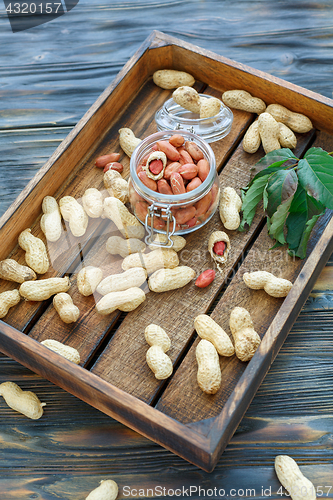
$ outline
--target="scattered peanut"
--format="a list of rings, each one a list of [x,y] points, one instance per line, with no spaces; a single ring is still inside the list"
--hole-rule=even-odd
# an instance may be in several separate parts
[[[164,89],[173,89],[182,86],[187,86],[191,87],[195,82],[193,76],[185,72],[174,70],[166,69],[164,70],[160,70],[156,71],[153,75],[153,80],[156,85]]]
[[[60,199],[59,204],[61,213],[65,221],[69,222],[69,227],[71,232],[75,237],[79,237],[84,235],[86,231],[88,224],[88,217],[86,213],[83,208],[74,197],[70,196],[66,196]]]
[[[80,355],[78,351],[74,348],[66,345],[53,339],[47,339],[41,342],[41,344],[45,346],[51,350],[55,352],[76,364],[80,364]]]
[[[111,314],[113,312],[117,309],[127,312],[135,309],[146,299],[145,293],[143,290],[137,287],[133,287],[126,290],[118,292],[111,292],[106,295],[96,304],[96,308],[99,313],[103,315]]]
[[[105,295],[111,292],[116,292],[126,290],[133,287],[139,287],[144,284],[147,278],[147,271],[141,267],[133,267],[122,273],[108,276],[101,281],[95,290],[101,295]]]
[[[29,281],[22,283],[19,289],[20,295],[27,300],[37,301],[41,301],[45,300],[58,293],[63,292],[67,292],[70,287],[69,277],[65,277],[63,278],[50,278],[41,280],[33,281]]]
[[[220,111],[222,103],[219,99],[212,97],[208,98],[204,97],[200,97],[200,119],[207,118],[209,118],[217,115]]]
[[[19,246],[26,252],[25,257],[26,262],[30,268],[32,268],[35,272],[39,274],[43,274],[47,272],[49,268],[49,261],[45,245],[41,239],[32,235],[30,229],[27,229],[20,233],[18,240]]]
[[[82,202],[84,210],[88,216],[88,217],[93,218],[98,218],[102,216],[103,210],[103,197],[102,193],[95,188],[88,188],[85,192],[82,198]]]
[[[173,244],[172,248],[175,252],[179,252],[180,251],[185,247],[186,243],[186,239],[181,236],[175,235],[174,235],[169,238],[172,240]],[[158,233],[154,235],[153,243],[157,242],[157,244],[161,243],[165,243],[167,242],[167,238],[166,234],[162,234]],[[155,245],[152,244],[148,247],[152,250],[156,249]]]
[[[141,140],[141,139],[135,137],[135,136],[132,130],[128,128],[122,128],[118,130],[119,134],[119,139],[120,145],[122,149],[127,156],[131,157],[136,147],[140,144]]]
[[[253,154],[254,153],[259,149],[261,142],[260,133],[259,135],[258,119],[256,119],[249,127],[244,135],[242,144],[245,152]]]
[[[104,200],[104,216],[112,220],[115,224],[124,237],[129,238],[136,238],[140,239],[144,237],[145,233],[145,228],[138,220],[135,216],[130,213],[126,207],[121,201],[113,197],[109,197]]]
[[[148,281],[149,288],[153,291],[158,293],[176,289],[180,288],[188,284],[195,276],[195,271],[191,268],[187,266],[179,266],[172,269],[160,269],[154,272],[150,277]]]
[[[8,406],[14,410],[26,416],[31,419],[39,419],[43,414],[43,407],[47,403],[41,403],[39,399],[33,392],[29,391],[23,391],[16,383],[12,382],[5,382],[0,385],[0,394],[5,400]]]
[[[221,386],[221,372],[218,354],[213,344],[207,340],[202,339],[198,344],[196,348],[196,357],[198,365],[197,379],[200,389],[207,394],[215,394]]]
[[[106,249],[110,254],[115,255],[119,254],[120,256],[124,258],[129,255],[134,253],[141,252],[145,252],[146,246],[144,242],[138,239],[134,238],[124,239],[118,236],[112,236],[107,239],[106,245]]]
[[[103,155],[97,158],[95,162],[95,166],[101,168],[103,168],[108,164],[112,162],[118,162],[118,161],[120,158],[120,154],[118,153],[110,153],[112,154]]]
[[[108,192],[110,196],[112,196],[118,199],[123,203],[127,203],[129,199],[128,184],[126,180],[122,177],[120,173],[115,170],[111,169],[104,173],[103,181],[104,185]]]
[[[284,148],[290,148],[292,149],[296,147],[297,143],[297,139],[295,135],[291,129],[288,126],[281,122],[278,122],[279,128],[279,133],[278,138],[280,145]]]
[[[148,274],[151,274],[158,270],[162,268],[166,268],[171,269],[176,267],[179,263],[178,254],[172,249],[157,248],[148,254],[137,253],[126,256],[122,264],[122,269],[126,271],[131,268],[140,267],[146,269]]]
[[[151,324],[145,328],[145,336],[147,343],[151,346],[146,353],[146,360],[149,367],[153,372],[157,380],[163,380],[172,375],[173,367],[171,360],[168,355],[164,354],[170,349],[171,342],[169,337],[164,330],[159,325]]]
[[[77,286],[80,293],[84,296],[88,296],[93,294],[97,288],[103,277],[103,272],[100,268],[92,266],[87,266],[80,270],[77,276]]]
[[[253,356],[261,341],[259,335],[255,332],[250,314],[247,310],[241,307],[235,307],[231,312],[229,323],[231,332],[234,339],[236,356],[242,361],[249,361]]]
[[[280,455],[275,458],[275,470],[278,478],[281,483],[293,500],[316,500],[316,490],[312,482],[305,477],[300,470],[296,462],[290,457],[286,455]]]
[[[87,495],[86,500],[114,500],[117,498],[118,492],[118,487],[116,482],[112,480],[102,480],[99,486],[90,492],[88,496]]]
[[[273,274],[265,271],[256,271],[249,273],[244,273],[243,278],[245,283],[249,288],[257,290],[264,289],[267,293],[273,297],[279,298],[286,297],[293,285],[289,280],[284,279],[275,277]]]
[[[55,242],[58,241],[62,233],[61,216],[58,204],[55,198],[50,196],[46,196],[43,200],[42,205],[43,216],[41,218],[40,225],[41,229],[45,235],[46,239],[51,242]]]
[[[37,277],[35,272],[31,269],[29,267],[18,264],[15,260],[11,259],[6,259],[0,262],[0,278],[9,281],[13,281],[18,283],[22,283],[25,281],[35,280]]]
[[[220,218],[225,228],[229,230],[235,230],[239,227],[240,223],[240,218],[239,213],[241,209],[242,205],[242,201],[240,197],[234,189],[230,187],[227,187],[223,189],[220,200],[219,210]]]
[[[79,308],[75,306],[72,299],[69,294],[62,292],[56,294],[53,299],[53,305],[55,309],[59,315],[62,321],[67,324],[71,323],[76,322],[79,317],[80,313]]]
[[[200,114],[200,97],[197,91],[191,87],[187,86],[181,86],[174,91],[172,95],[173,100],[179,105],[188,110],[196,114]]]
[[[201,314],[196,317],[194,321],[194,327],[198,334],[201,338],[211,342],[215,347],[217,351],[221,356],[225,356],[229,357],[233,355],[235,351],[234,347],[229,337],[225,331],[209,316],[204,314]]]
[[[0,293],[0,318],[2,318],[6,316],[10,308],[16,305],[20,302],[21,297],[19,291],[17,289],[13,290],[7,291]]]
[[[216,274],[215,270],[211,269],[207,269],[199,275],[195,282],[195,285],[200,288],[204,288],[211,284],[215,278]]]
[[[219,264],[225,264],[227,260],[230,249],[230,241],[228,236],[225,232],[221,231],[214,231],[210,236],[208,243],[208,250],[210,254],[213,259],[217,264],[219,269]]]
[[[272,115],[267,112],[265,112],[259,115],[258,122],[258,128],[263,148],[266,154],[270,152],[281,148],[278,138],[280,133],[280,129],[277,121],[273,117]]]
[[[300,133],[305,133],[310,131],[313,127],[311,120],[303,114],[293,112],[283,106],[279,104],[271,104],[266,108],[266,112],[270,114],[274,117],[277,122],[281,122],[288,126],[292,131]]]
[[[231,90],[223,93],[222,96],[222,100],[224,104],[232,108],[259,114],[264,112],[266,108],[266,105],[262,99],[254,97],[248,92],[243,90]]]

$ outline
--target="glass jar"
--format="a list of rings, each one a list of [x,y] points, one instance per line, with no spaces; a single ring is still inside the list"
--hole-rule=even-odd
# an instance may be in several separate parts
[[[189,131],[197,135],[209,143],[217,141],[225,137],[230,132],[233,120],[233,114],[231,110],[222,103],[219,113],[213,117],[205,118],[198,118],[199,115],[185,109],[170,98],[163,105],[155,114],[155,120],[159,131],[172,130],[172,131],[181,129]],[[204,94],[199,94],[199,96],[208,99],[215,97]]]
[[[203,139],[192,133],[184,130],[159,132],[151,135],[142,141],[134,151],[130,161],[129,201],[133,213],[146,228],[148,235],[145,240],[150,245],[153,241],[156,233],[166,234],[167,238],[160,238],[156,246],[171,247],[173,243],[170,237],[172,234],[183,235],[197,230],[209,221],[214,214],[218,205],[220,192],[215,157],[211,148]],[[136,172],[146,157],[154,151],[153,147],[157,141],[168,141],[171,136],[176,134],[182,135],[186,141],[194,142],[201,150],[209,165],[209,172],[205,180],[196,188],[183,194],[163,194],[148,188],[140,179]]]

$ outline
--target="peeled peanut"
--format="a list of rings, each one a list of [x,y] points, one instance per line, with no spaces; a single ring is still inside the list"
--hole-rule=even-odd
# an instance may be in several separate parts
[[[249,127],[244,135],[242,144],[245,152],[253,154],[254,153],[259,149],[261,142],[260,134],[259,133],[258,120],[255,120]]]
[[[278,123],[271,114],[266,112],[259,115],[258,120],[258,128],[263,147],[266,154],[270,152],[281,148],[278,138],[279,137],[280,129]]]
[[[155,84],[164,89],[173,89],[182,86],[187,86],[191,87],[195,82],[193,76],[185,72],[174,70],[167,69],[163,70],[159,70],[153,73],[153,80]]]
[[[176,252],[172,249],[166,248],[158,248],[147,254],[138,253],[127,256],[124,260],[122,264],[122,269],[126,271],[127,270],[134,267],[140,267],[146,269],[148,274],[152,274],[157,270],[163,268],[173,268],[179,265],[179,261],[178,256]]]
[[[111,292],[106,295],[96,304],[96,308],[99,313],[103,315],[111,314],[113,312],[117,309],[127,312],[135,309],[146,299],[145,292],[141,288],[133,287],[126,290],[117,292]]]
[[[220,200],[219,210],[220,218],[225,228],[229,230],[235,230],[239,227],[240,223],[240,218],[239,213],[241,209],[242,205],[242,200],[234,189],[230,187],[227,187],[223,189]]]
[[[144,237],[145,233],[145,228],[138,220],[135,216],[130,213],[126,207],[121,201],[113,197],[109,197],[104,200],[104,216],[112,220],[115,224],[120,232],[127,238],[136,238],[140,239]]]
[[[45,346],[51,350],[55,352],[76,364],[80,364],[80,355],[78,351],[74,348],[66,345],[53,339],[47,339],[41,342],[41,344]]]
[[[147,278],[147,271],[141,267],[135,267],[129,269],[123,273],[108,276],[101,281],[97,287],[96,291],[101,295],[105,295],[111,292],[114,292],[126,290],[132,287],[139,287],[144,284]]]
[[[236,307],[231,311],[229,323],[230,329],[234,339],[236,356],[242,361],[250,361],[261,342],[259,335],[255,332],[250,314],[247,310],[241,307]]]
[[[110,254],[115,255],[119,254],[120,256],[124,258],[129,255],[135,253],[140,252],[144,252],[146,247],[145,243],[138,239],[134,238],[124,239],[118,236],[112,236],[107,239],[106,245],[106,249]]]
[[[47,240],[52,242],[56,242],[60,238],[62,231],[61,216],[58,204],[55,198],[50,196],[46,196],[43,200],[42,205],[43,216],[41,217],[40,226]]]
[[[179,105],[184,108],[194,113],[199,114],[200,112],[200,97],[197,91],[191,87],[187,86],[181,86],[174,91],[172,95],[173,100]]]
[[[279,128],[279,133],[278,138],[280,145],[284,148],[290,148],[292,149],[296,147],[297,143],[297,139],[295,135],[291,129],[283,123],[282,122],[278,122]]]
[[[196,273],[193,269],[187,266],[180,266],[170,269],[160,269],[154,272],[149,278],[148,283],[150,290],[160,293],[166,291],[177,289],[182,287],[186,285],[195,277]]]
[[[279,298],[286,297],[293,285],[289,280],[284,279],[275,277],[273,274],[265,271],[257,271],[249,273],[244,273],[243,278],[245,283],[249,288],[257,290],[260,289],[264,289],[267,293],[273,297]]]
[[[193,141],[186,141],[184,147],[186,148],[185,149],[193,159],[194,160],[198,162],[204,159],[204,155],[202,151],[197,144]]]
[[[30,268],[32,268],[35,272],[39,274],[43,274],[47,272],[49,268],[49,261],[45,245],[42,240],[35,236],[31,234],[31,229],[27,229],[20,233],[18,240],[19,246],[26,252],[25,257],[26,262]]]
[[[120,158],[120,154],[118,153],[112,153],[104,155],[98,157],[95,161],[95,166],[101,168],[103,168],[108,164],[112,162],[118,162],[118,161]]]
[[[270,114],[274,117],[277,122],[281,122],[288,126],[292,131],[300,133],[305,133],[310,131],[313,127],[311,120],[306,116],[302,114],[293,112],[283,106],[279,104],[271,104],[267,107],[266,112]]]
[[[116,482],[112,480],[102,480],[99,486],[89,493],[89,494],[86,498],[86,500],[114,500],[117,498],[118,492],[118,487]]]
[[[118,130],[119,134],[119,138],[120,146],[127,156],[131,157],[136,147],[141,143],[141,139],[135,137],[135,136],[132,130],[128,128],[122,128]]]
[[[129,201],[129,197],[128,184],[126,180],[122,178],[121,174],[115,170],[111,169],[104,173],[103,179],[104,185],[108,192],[110,196],[112,196],[118,199],[123,203],[127,203]]]
[[[31,419],[39,419],[43,414],[43,408],[47,403],[41,403],[38,397],[33,392],[29,391],[23,391],[16,383],[12,382],[5,382],[0,385],[0,394],[5,400],[8,406],[14,410],[26,416]]]
[[[0,278],[9,281],[13,281],[18,283],[22,283],[25,281],[35,280],[37,278],[36,274],[33,270],[26,266],[21,265],[12,259],[6,259],[0,262]]]
[[[91,218],[98,218],[102,216],[103,210],[103,197],[102,193],[95,188],[88,188],[83,195],[82,200],[83,207],[87,215]]]
[[[168,355],[164,354],[170,349],[171,342],[169,337],[164,330],[159,325],[151,324],[145,328],[145,336],[147,343],[151,346],[146,353],[146,360],[149,367],[153,372],[157,380],[163,380],[172,375],[173,367],[171,360]]]
[[[59,204],[61,213],[65,221],[69,222],[69,227],[71,232],[75,237],[79,237],[84,235],[86,231],[88,224],[88,217],[86,213],[83,208],[74,197],[70,196],[66,196],[60,199]]]
[[[266,108],[264,101],[259,98],[254,97],[248,92],[244,90],[231,90],[223,93],[222,96],[222,100],[224,104],[232,108],[259,114],[264,112]]]
[[[27,300],[37,301],[41,301],[45,300],[58,293],[63,292],[67,292],[70,287],[69,277],[65,277],[63,278],[50,278],[41,280],[33,281],[29,281],[22,283],[19,289],[20,295]]]
[[[13,290],[7,291],[0,293],[0,318],[2,318],[6,316],[10,308],[16,305],[20,302],[21,297],[19,291],[17,289]]]
[[[222,103],[219,99],[212,97],[208,98],[204,97],[200,97],[200,119],[213,117],[217,115],[220,111]]]
[[[219,362],[219,357],[216,349],[212,343],[207,340],[203,339],[198,344],[196,348],[196,357],[198,365],[197,379],[200,389],[207,394],[215,394],[221,386],[221,370]]]
[[[87,266],[80,270],[77,276],[77,286],[80,293],[84,296],[88,296],[93,294],[97,288],[103,276],[103,272],[100,268],[92,266]]]
[[[219,355],[230,357],[236,352],[235,351],[234,347],[229,337],[225,331],[209,316],[205,314],[201,314],[196,317],[194,321],[194,327],[198,334],[200,338],[210,341],[214,345]]]
[[[74,305],[73,301],[69,294],[63,292],[55,295],[53,299],[53,305],[63,322],[67,324],[75,322],[79,318],[80,312],[78,307]]]

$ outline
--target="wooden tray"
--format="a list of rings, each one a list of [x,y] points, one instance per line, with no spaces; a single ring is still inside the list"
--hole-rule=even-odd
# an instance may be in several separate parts
[[[267,234],[263,213],[259,209],[250,230],[243,233],[229,232],[232,246],[224,277],[218,277],[208,289],[198,289],[191,283],[182,289],[161,294],[147,293],[147,299],[137,310],[126,314],[117,311],[104,318],[95,312],[95,298],[80,296],[76,286],[76,275],[83,265],[99,265],[107,272],[120,270],[120,262],[105,251],[105,240],[117,231],[110,221],[91,219],[85,237],[75,239],[66,229],[59,243],[47,245],[53,266],[42,278],[69,275],[72,283],[70,293],[82,312],[76,324],[67,325],[61,322],[49,301],[38,303],[23,301],[11,310],[0,324],[0,350],[40,375],[206,471],[212,471],[279,350],[333,249],[331,211],[320,218],[312,234],[307,258],[303,261],[289,257],[284,247],[269,251],[272,241]],[[118,132],[119,127],[130,127],[141,139],[156,131],[154,114],[171,95],[171,91],[163,90],[153,84],[151,77],[156,69],[171,68],[188,71],[195,76],[197,91],[220,97],[223,91],[236,88],[246,89],[267,103],[278,102],[297,112],[304,112],[313,122],[316,130],[299,136],[296,154],[301,156],[311,144],[333,151],[333,101],[301,88],[158,32],[153,32],[59,147],[1,219],[0,259],[11,257],[24,264],[24,253],[17,245],[18,234],[28,227],[45,241],[39,226],[42,199],[47,194],[58,198],[68,194],[80,199],[88,187],[103,188],[102,171],[94,167],[95,157],[108,152],[119,151]],[[198,342],[192,321],[198,313],[208,313],[227,330],[230,311],[236,304],[250,310],[256,328],[263,341],[250,363],[242,363],[236,357],[221,358],[222,386],[217,395],[209,396],[201,392],[196,381],[195,348]],[[211,144],[216,157],[221,186],[245,187],[252,174],[251,168],[264,154],[262,148],[254,156],[244,153],[241,143],[244,132],[254,118],[251,114],[234,110],[234,120],[231,132],[225,139]],[[148,347],[144,338],[144,327],[153,322],[162,325],[172,339],[172,347],[169,353],[174,365],[174,373],[168,381],[157,381],[147,366],[145,356]],[[193,267],[198,273],[213,266],[206,248],[210,233],[223,228],[217,214],[205,227],[187,237],[187,245],[180,255],[181,264]],[[295,285],[285,300],[271,298],[262,291],[249,291],[242,282],[243,272],[258,269],[276,272],[293,281]],[[45,338],[53,338],[79,349],[82,367],[75,365],[40,344]],[[16,288],[17,284],[1,281],[0,291]],[[129,159],[122,153],[126,176],[129,172]]]

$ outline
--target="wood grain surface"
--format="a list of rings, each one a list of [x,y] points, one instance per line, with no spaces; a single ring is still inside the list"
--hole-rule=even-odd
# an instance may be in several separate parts
[[[280,485],[273,470],[274,457],[279,454],[288,454],[297,460],[306,476],[318,487],[322,484],[323,497],[333,498],[332,437],[332,297],[332,260],[319,277],[303,310],[213,473],[206,473],[132,431],[4,356],[0,357],[0,381],[14,380],[23,388],[34,390],[47,405],[44,417],[38,421],[31,421],[9,409],[1,398],[0,404],[1,442],[0,489],[2,499],[80,500],[103,479],[113,478],[120,486],[119,498],[139,498],[138,488],[154,488],[158,485],[167,488],[223,488],[230,497],[230,489],[256,489],[243,494],[239,490],[234,497],[282,498],[276,493]],[[100,3],[81,0],[78,6],[60,19],[26,32],[12,35],[6,15],[0,16],[1,63],[0,76],[1,109],[0,114],[0,213],[4,212],[36,172],[41,167],[152,30],[159,29],[198,45],[332,98],[329,39],[332,35],[332,11],[328,2],[313,4],[259,1],[234,4],[223,2],[169,1],[159,4],[151,2]],[[205,494],[193,491],[192,498],[209,497]],[[154,490],[144,496],[159,497]],[[133,490],[128,496],[126,484]]]

